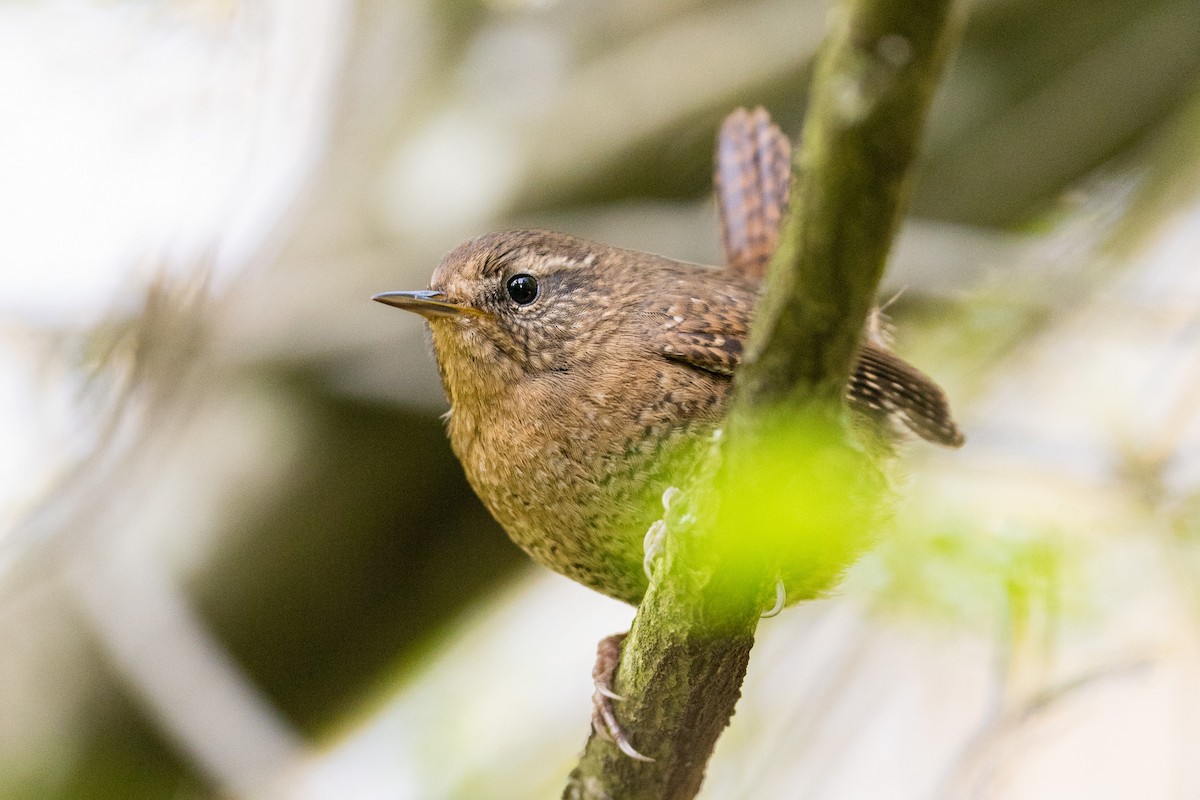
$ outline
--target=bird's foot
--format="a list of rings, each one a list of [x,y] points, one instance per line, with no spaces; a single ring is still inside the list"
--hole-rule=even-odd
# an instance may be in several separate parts
[[[626,755],[632,759],[644,762],[653,762],[654,759],[643,755],[634,748],[622,729],[615,715],[615,703],[622,701],[623,697],[615,692],[612,687],[619,662],[621,644],[628,633],[619,633],[602,639],[598,645],[596,659],[592,674],[594,683],[592,725],[597,735],[614,744]]]

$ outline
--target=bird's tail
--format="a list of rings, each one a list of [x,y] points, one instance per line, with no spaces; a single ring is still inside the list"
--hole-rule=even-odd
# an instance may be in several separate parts
[[[903,426],[927,441],[950,447],[960,447],[965,439],[953,419],[947,398],[941,388],[929,377],[893,353],[875,344],[867,343],[861,349],[847,389],[847,398],[851,405],[872,416],[898,421]]]

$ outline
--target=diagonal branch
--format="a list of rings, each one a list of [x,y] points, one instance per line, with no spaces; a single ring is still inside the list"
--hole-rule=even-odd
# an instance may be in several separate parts
[[[734,399],[724,431],[682,497],[666,514],[670,535],[623,650],[616,688],[627,698],[617,709],[637,748],[657,759],[648,765],[628,758],[593,735],[563,797],[686,800],[697,794],[716,739],[733,714],[761,610],[771,604],[772,586],[781,575],[791,601],[807,598],[828,587],[865,547],[874,515],[875,468],[844,436],[842,397],[892,239],[906,203],[911,167],[926,114],[953,35],[952,0],[845,0],[839,5],[820,57],[802,140],[793,162],[795,192],[736,381]]]

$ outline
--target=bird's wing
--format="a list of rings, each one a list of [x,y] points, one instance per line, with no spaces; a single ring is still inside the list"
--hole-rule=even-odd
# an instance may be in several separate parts
[[[731,377],[741,357],[747,332],[747,321],[745,312],[738,313],[738,308],[745,308],[745,303],[740,304],[718,293],[712,300],[694,297],[682,298],[670,305],[654,337],[653,346],[666,358],[714,374]]]
[[[927,441],[950,447],[960,447],[964,440],[953,419],[946,396],[934,381],[894,353],[870,343],[865,343],[860,350],[846,390],[846,398],[853,411],[881,420],[893,420]],[[728,312],[728,307],[692,299],[674,305],[655,342],[659,352],[668,359],[720,376],[732,377],[742,355],[747,326],[744,316]]]
[[[716,156],[714,182],[727,272],[755,279],[762,277],[778,242],[782,221],[788,209],[791,173],[789,140],[771,120],[766,111],[760,107],[751,112],[739,108],[726,118],[719,133]]]

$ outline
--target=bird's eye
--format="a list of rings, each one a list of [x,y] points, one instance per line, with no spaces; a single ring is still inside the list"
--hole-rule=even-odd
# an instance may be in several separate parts
[[[538,284],[536,278],[527,274],[518,274],[509,278],[506,283],[506,289],[510,298],[519,305],[528,305],[534,302],[538,296]]]

